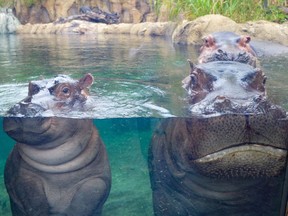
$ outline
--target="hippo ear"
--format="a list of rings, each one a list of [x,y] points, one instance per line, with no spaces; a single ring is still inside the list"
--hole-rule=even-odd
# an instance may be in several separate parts
[[[248,52],[254,56],[257,56],[256,52],[253,47],[254,46],[252,46],[249,44],[251,40],[251,37],[249,36],[244,36],[242,35],[237,41],[238,44],[240,49],[241,49]]]
[[[36,94],[40,91],[40,87],[36,84],[30,81],[28,87],[28,96],[32,96]]]
[[[87,74],[78,81],[78,86],[79,84],[80,89],[84,89],[89,87],[93,84],[94,80],[94,77],[89,73]]]
[[[202,38],[203,42],[203,46],[210,47],[211,47],[215,44],[214,37],[211,35],[207,35],[209,36],[206,36]]]

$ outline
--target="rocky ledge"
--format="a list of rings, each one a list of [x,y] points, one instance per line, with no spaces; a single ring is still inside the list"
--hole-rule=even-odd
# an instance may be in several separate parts
[[[48,23],[48,24],[28,24],[19,26],[17,33],[24,34],[24,33],[33,34],[129,34],[143,36],[158,36],[171,37],[174,43],[187,44],[201,44],[203,36],[216,31],[232,31],[239,34],[246,34],[256,39],[275,42],[283,45],[288,46],[288,23],[278,24],[266,21],[259,21],[243,23],[237,23],[226,17],[219,15],[207,15],[191,21],[182,21],[181,23],[169,22],[147,22],[132,24],[134,23],[123,23],[110,25],[99,23],[93,23],[85,21],[75,20],[67,23],[61,24]]]

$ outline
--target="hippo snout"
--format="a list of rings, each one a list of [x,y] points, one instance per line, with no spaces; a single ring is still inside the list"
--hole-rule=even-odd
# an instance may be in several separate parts
[[[12,108],[8,110],[7,115],[10,116],[19,117],[23,116],[28,117],[33,117],[41,115],[46,109],[40,105],[32,103],[31,103],[24,101],[20,101],[22,102],[18,103],[12,107]]]

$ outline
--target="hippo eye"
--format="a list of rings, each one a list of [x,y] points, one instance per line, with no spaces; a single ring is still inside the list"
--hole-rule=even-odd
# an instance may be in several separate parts
[[[69,94],[70,93],[70,89],[68,87],[64,87],[62,90],[63,93],[65,94]]]

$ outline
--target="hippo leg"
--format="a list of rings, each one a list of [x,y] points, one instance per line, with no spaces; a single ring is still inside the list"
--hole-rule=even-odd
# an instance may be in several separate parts
[[[37,216],[48,216],[49,208],[47,200],[45,194],[42,179],[29,170],[23,168],[18,164],[21,164],[20,160],[20,156],[17,151],[13,151],[10,157],[7,159],[5,171],[5,182],[6,188],[10,196],[11,208],[13,215],[26,216],[30,215]],[[19,177],[18,173],[21,173],[21,178]],[[33,208],[30,207],[33,206]]]
[[[23,178],[18,178],[15,184],[13,184],[18,186],[15,189],[15,195],[14,199],[10,199],[11,201],[11,208],[13,215],[30,216],[30,215],[37,216],[49,216],[49,208],[47,200],[45,194],[42,182],[36,175],[31,175],[31,173],[23,175]],[[30,207],[33,206],[33,208]]]
[[[83,183],[82,184],[76,192],[71,202],[71,204],[67,210],[66,209],[66,214],[70,216],[77,216],[81,215],[86,216],[100,216],[102,211],[102,207],[107,198],[107,187],[109,187],[105,182],[105,181],[101,179],[96,177],[92,177],[87,180]]]

